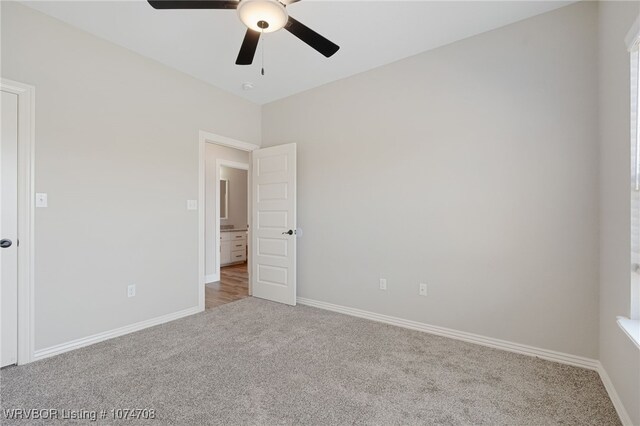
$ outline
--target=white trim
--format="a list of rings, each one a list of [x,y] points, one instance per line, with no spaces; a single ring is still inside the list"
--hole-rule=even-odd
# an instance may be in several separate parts
[[[592,359],[516,343],[488,337],[418,322],[357,309],[305,298],[298,297],[297,302],[301,304],[387,324],[464,341],[480,345],[522,354],[560,363],[597,371],[623,425],[624,426],[634,426],[609,376],[600,361]]]
[[[223,166],[231,168],[243,170],[248,171],[249,169],[249,164],[247,163],[243,163],[237,162],[221,159],[216,159],[216,163],[218,175],[219,175],[220,170],[220,166]],[[220,180],[220,176],[218,176],[218,180]]]
[[[115,329],[71,341],[35,351],[33,359],[34,361],[43,359],[87,346],[113,338],[121,336],[148,328],[175,320],[198,313],[203,310],[198,307],[194,307],[168,314],[155,318],[128,325]]]
[[[561,363],[597,371],[599,363],[597,360],[564,353],[521,344],[470,333],[400,318],[333,304],[315,300],[297,297],[297,302],[301,304],[370,320],[423,332],[442,336],[490,347]]]
[[[622,316],[618,316],[616,321],[618,325],[631,340],[635,345],[640,350],[640,320],[633,320]]]
[[[227,137],[200,130],[199,133],[199,170],[198,213],[199,223],[198,227],[199,231],[198,255],[199,281],[199,306],[202,311],[205,307],[205,284],[209,278],[215,278],[210,282],[219,281],[219,267],[217,278],[214,273],[213,275],[206,276],[205,245],[205,179],[206,161],[205,144],[210,143],[238,149],[250,152],[259,148],[259,146],[254,144],[237,140]],[[217,236],[217,249],[219,254],[219,236]],[[252,173],[249,169],[249,182]],[[249,265],[248,271],[251,276],[251,269]],[[251,229],[249,229],[249,237],[251,234]],[[219,265],[219,259],[215,262]]]
[[[210,275],[205,275],[204,281],[205,279],[205,284],[212,283],[218,281],[219,281],[219,276],[217,276],[214,274],[208,274]]]
[[[627,34],[625,38],[625,43],[629,51],[631,51],[637,48],[640,41],[640,14],[638,16],[630,29]]]
[[[633,423],[622,402],[609,376],[601,363],[598,360],[598,366],[597,371],[610,398],[618,415],[623,426],[633,426]]]
[[[205,277],[206,272],[205,255],[205,206],[204,207],[205,199],[205,145],[206,141],[202,131],[200,131],[199,134],[198,158],[199,156],[198,165],[198,282],[198,306],[200,310],[205,310],[205,286],[206,282]]]
[[[216,144],[238,149],[249,152],[254,150],[259,149],[259,146],[251,143],[245,142],[220,135],[204,131],[201,130],[199,133],[200,141],[210,143]]]
[[[18,288],[18,356],[17,362],[19,365],[28,363],[33,360],[34,343],[34,215],[35,190],[34,186],[35,110],[35,87],[25,84],[2,78],[0,84],[0,90],[18,95],[18,115],[19,119],[18,142]]]

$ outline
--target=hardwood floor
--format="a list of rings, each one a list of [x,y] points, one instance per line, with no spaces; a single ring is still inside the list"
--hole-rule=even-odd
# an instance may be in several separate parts
[[[205,308],[208,309],[248,297],[248,277],[247,262],[241,264],[223,267],[220,269],[221,280],[217,282],[206,284],[205,289]]]

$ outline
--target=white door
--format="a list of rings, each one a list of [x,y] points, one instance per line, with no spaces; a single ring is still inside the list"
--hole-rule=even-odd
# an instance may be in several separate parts
[[[252,296],[292,305],[296,305],[296,144],[289,144],[252,151],[252,247]]]
[[[2,91],[1,109],[0,176],[0,301],[1,305],[0,326],[1,332],[0,345],[0,359],[1,367],[17,363],[17,149],[18,127],[18,95]]]

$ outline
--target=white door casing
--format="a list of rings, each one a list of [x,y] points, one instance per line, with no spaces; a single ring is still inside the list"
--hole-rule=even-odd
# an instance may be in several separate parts
[[[2,91],[2,116],[0,158],[0,238],[11,241],[11,246],[4,248],[0,248],[0,277],[1,281],[0,290],[1,313],[0,322],[1,333],[0,352],[0,361],[1,367],[17,363],[18,345],[18,252],[17,235],[18,171],[17,167],[18,151],[18,96],[13,93]]]
[[[291,305],[296,305],[296,144],[287,144],[252,151],[252,239],[251,243],[252,283],[253,296]]]
[[[233,148],[250,152],[259,148],[259,146],[254,144],[211,133],[200,129],[199,134],[199,172],[198,209],[199,243],[198,268],[200,272],[198,296],[198,305],[200,310],[205,310],[205,283],[214,281],[212,276],[206,276],[206,230],[206,213],[205,209],[206,199],[206,144],[209,143]],[[220,250],[215,241],[219,241],[219,235],[215,235],[212,249],[216,255]],[[252,294],[251,283],[251,279],[252,273],[251,264],[248,264],[248,271],[250,279],[249,286],[249,294]],[[249,173],[248,178],[251,182],[251,170],[249,167]],[[249,241],[252,232],[249,228]],[[252,200],[251,195],[248,200]]]

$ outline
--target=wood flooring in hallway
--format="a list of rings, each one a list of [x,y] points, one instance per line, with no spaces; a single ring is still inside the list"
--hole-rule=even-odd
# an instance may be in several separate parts
[[[205,289],[205,309],[214,308],[218,306],[248,297],[248,275],[247,262],[241,264],[221,267],[220,272],[221,276],[221,280],[217,282],[206,284]]]

